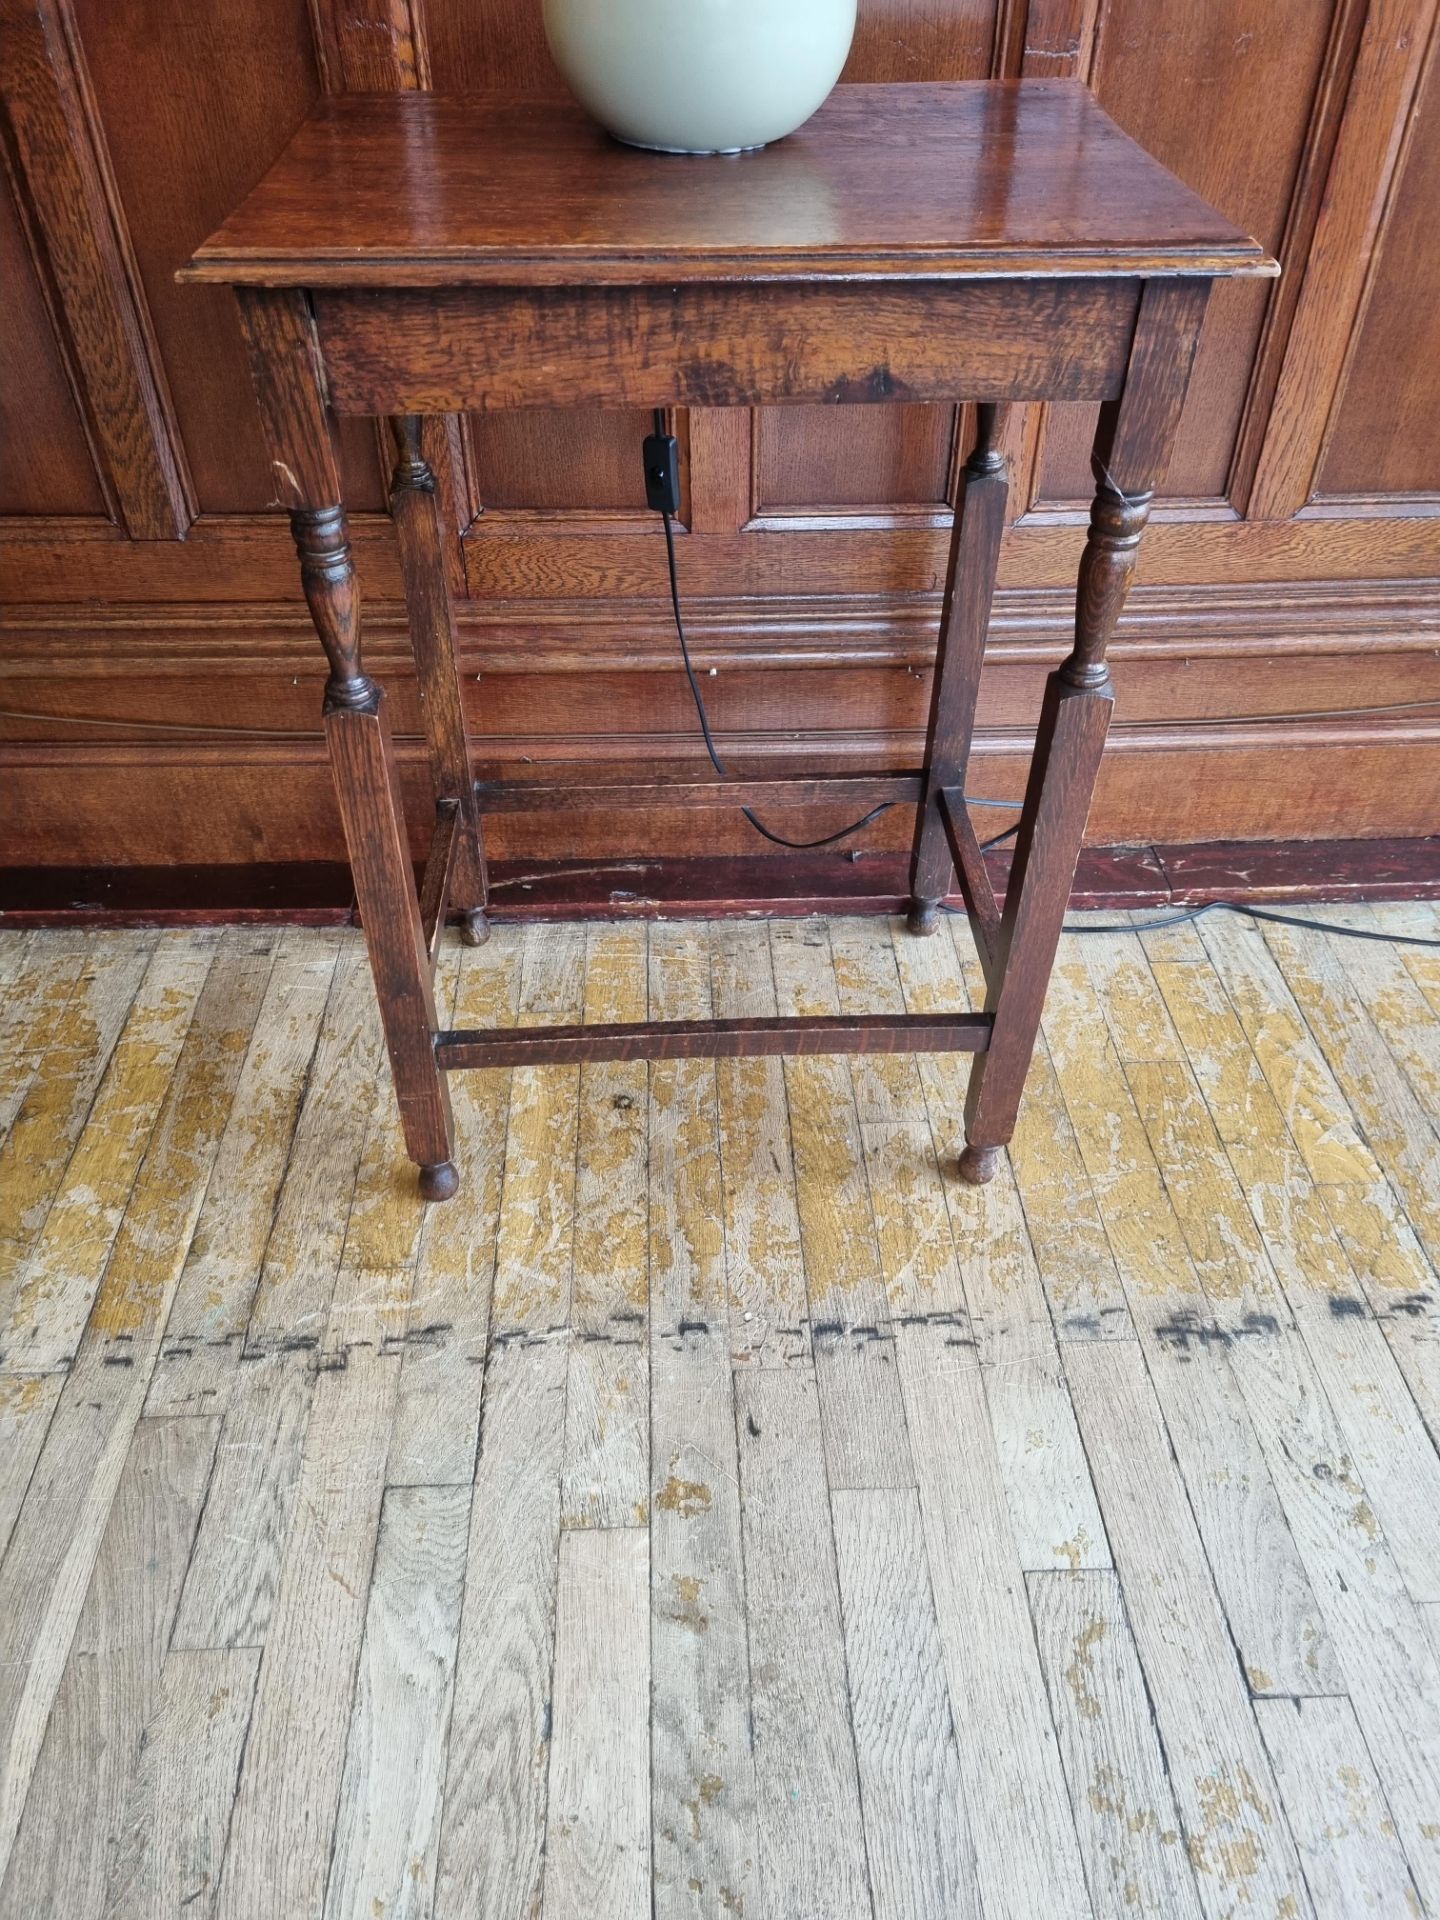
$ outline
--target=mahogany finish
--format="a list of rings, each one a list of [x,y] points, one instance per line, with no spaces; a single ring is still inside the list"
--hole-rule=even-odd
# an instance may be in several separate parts
[[[973,1050],[961,1175],[987,1181],[1013,1131],[1114,702],[1106,654],[1173,441],[1213,279],[1274,272],[1274,263],[1125,138],[1073,83],[1025,83],[842,91],[799,141],[729,164],[685,170],[609,144],[571,115],[546,139],[546,119],[505,101],[353,100],[320,108],[243,206],[197,254],[188,278],[234,281],[278,494],[290,507],[305,594],[329,667],[323,722],[408,1145],[431,1200],[456,1190],[445,1071],[462,1066],[790,1051]],[[812,807],[864,792],[919,805],[910,887],[912,932],[930,934],[958,872],[984,959],[988,999],[981,1015],[724,1020],[479,1034],[437,1031],[430,976],[451,890],[481,938],[487,887],[480,812],[545,806],[554,782],[473,779],[437,497],[422,416],[560,401],[755,406],[820,396],[906,403],[947,390],[977,402],[975,439],[953,528],[924,768],[838,777],[815,770],[728,782],[655,771],[631,803],[703,808],[753,794]],[[1049,677],[1003,911],[964,820],[964,783],[1008,496],[1004,401],[1102,396],[1092,458],[1096,490],[1080,572],[1072,651]],[[392,504],[434,787],[434,837],[417,894],[383,693],[363,661],[359,600],[342,496],[336,416],[357,406],[389,414],[396,453]],[[607,798],[592,777],[569,798],[569,812]]]
[[[1277,271],[1261,246],[1217,212],[1119,129],[1083,87],[1069,81],[842,86],[800,132],[768,148],[700,164],[617,145],[577,105],[491,93],[461,97],[408,93],[333,98],[319,105],[257,187],[198,250],[181,278],[225,285],[383,287],[678,285],[861,276],[864,280]]]

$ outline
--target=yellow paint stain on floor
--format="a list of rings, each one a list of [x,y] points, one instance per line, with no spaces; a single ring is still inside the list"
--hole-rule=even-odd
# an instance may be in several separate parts
[[[961,1188],[953,1173],[968,1062],[942,1058],[632,1062],[488,1072],[456,1081],[462,1196],[432,1211],[417,1202],[383,1066],[322,1085],[310,1065],[350,1031],[382,1057],[355,938],[294,932],[98,942],[34,993],[24,1047],[46,1038],[0,1154],[0,1527],[25,1547],[0,1561],[0,1772],[16,1809],[113,1649],[154,1649],[139,1719],[105,1735],[137,1778],[153,1698],[208,1651],[170,1650],[145,1611],[164,1554],[179,1584],[195,1519],[166,1520],[176,1489],[126,1476],[152,1373],[175,1342],[234,1372],[247,1327],[282,1341],[296,1300],[312,1342],[294,1360],[301,1397],[448,1362],[426,1420],[469,1419],[442,1490],[418,1485],[427,1450],[377,1451],[359,1501],[345,1421],[302,1419],[242,1519],[291,1597],[266,1630],[298,1634],[294,1474],[312,1491],[303,1526],[327,1544],[314,1617],[346,1624],[343,1662],[322,1633],[296,1662],[296,1737],[329,1714],[325,1765],[386,1763],[358,1719],[356,1676],[436,1720],[433,1819],[476,1754],[448,1731],[456,1653],[443,1634],[413,1662],[384,1643],[436,1630],[442,1581],[423,1525],[404,1576],[425,1593],[401,1620],[364,1587],[374,1548],[415,1495],[453,1494],[471,1534],[448,1578],[489,1581],[514,1550],[503,1681],[516,1766],[490,1741],[486,1871],[518,1872],[522,1826],[544,1859],[558,1538],[684,1542],[640,1582],[633,1666],[670,1847],[696,1912],[743,1913],[742,1878],[797,1832],[893,1865],[936,1836],[913,1810],[936,1765],[969,1665],[1050,1734],[978,1756],[964,1806],[975,1839],[1005,1833],[1024,1782],[1028,1845],[1057,1820],[1116,1910],[1165,1914],[1163,1864],[1196,1893],[1198,1914],[1301,1916],[1295,1845],[1307,1809],[1255,1725],[1317,1702],[1350,1714],[1363,1766],[1316,1766],[1310,1850],[1395,1889],[1394,1911],[1422,1911],[1402,1872],[1440,1893],[1440,1676],[1420,1613],[1440,1603],[1409,1488],[1440,1396],[1440,1288],[1394,1164],[1413,1145],[1375,1105],[1379,1084],[1342,1068],[1344,985],[1328,959],[1242,939],[1065,940],[1017,1152],[990,1189]],[[515,928],[475,955],[447,945],[438,987],[463,1025],[957,1007],[977,992],[975,963],[953,944],[858,919],[767,926]],[[1205,1576],[1185,1616],[1211,1620],[1224,1653],[1195,1685],[1193,1643],[1141,1619],[1135,1596],[1165,1573],[1116,1530],[1089,1477],[1105,1432],[1080,1401],[1078,1353],[1132,1356],[1149,1416],[1182,1432],[1188,1338],[1204,1337],[1207,1374],[1244,1383],[1224,1404],[1237,1444],[1161,1453]],[[815,1485],[823,1551],[766,1604],[823,1591],[784,1630],[832,1637],[813,1673],[837,1693],[834,1748],[787,1757],[774,1798],[752,1791],[747,1727],[784,1738],[787,1669],[751,1658],[752,1451],[789,1441]],[[973,1396],[984,1445],[957,1459],[909,1423],[872,1483],[826,1453],[824,1365],[899,1340],[934,1349],[938,1380]],[[1292,1611],[1292,1641],[1250,1660],[1234,1566],[1249,1537],[1205,1528],[1206,1504],[1220,1497],[1295,1541],[1273,1604]],[[1440,972],[1399,958],[1363,1003],[1418,1087],[1433,1056],[1420,1011]],[[735,1418],[735,1371],[749,1387],[773,1366],[823,1415],[803,1437]],[[434,1863],[423,1834],[377,1832],[389,1878],[358,1901],[381,1920]],[[192,1695],[195,1730],[234,1742],[233,1770],[262,1764],[235,1723],[241,1690],[206,1679]],[[839,1509],[870,1525],[903,1505],[914,1545],[827,1558]],[[953,1583],[980,1578],[1013,1599],[1024,1631],[988,1646]],[[650,1452],[651,1365],[693,1398]],[[78,1837],[125,1812],[89,1795],[83,1754],[67,1819]],[[839,1769],[864,1783],[852,1834],[824,1825]],[[1040,1586],[1073,1597],[1039,1670]],[[928,1731],[900,1712],[924,1646]],[[244,1445],[238,1410],[218,1394],[216,1446]],[[334,1202],[297,1205],[327,1151]],[[326,996],[338,951],[355,965],[347,995]],[[3,1674],[26,1673],[15,1741]],[[576,1846],[592,1811],[555,1809]],[[181,1769],[170,1811],[189,1817],[189,1776]],[[1328,1027],[1304,1025],[1320,979]],[[110,1536],[96,1484],[117,1493]],[[224,1822],[206,1884],[221,1883]]]

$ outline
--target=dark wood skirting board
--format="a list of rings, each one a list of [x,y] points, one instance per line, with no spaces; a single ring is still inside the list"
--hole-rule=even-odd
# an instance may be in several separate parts
[[[899,913],[908,901],[908,862],[902,853],[880,853],[849,859],[829,854],[492,863],[490,915],[498,921],[631,917],[793,916],[814,913]],[[1076,910],[1186,906],[1214,899],[1274,904],[1382,899],[1440,899],[1440,836],[1421,839],[1238,842],[1169,846],[1093,847],[1083,850],[1071,903]],[[245,924],[349,924],[353,917],[349,869],[339,861],[216,867],[0,868],[0,926],[14,928],[96,926]],[[993,851],[986,860],[996,892],[1003,898],[1009,855]]]
[[[0,745],[0,862],[33,867],[230,866],[335,860],[344,850],[322,742],[311,738],[253,741],[162,735],[136,742],[112,731],[90,740],[67,737]],[[1311,722],[1134,726],[1121,719],[1112,732],[1088,826],[1092,843],[1424,837],[1440,830],[1440,713]],[[530,863],[754,853],[756,838],[737,811],[616,810],[612,813],[493,814],[486,833],[495,858]],[[924,743],[917,729],[845,732],[853,698],[828,715],[827,732],[785,737],[781,708],[769,735],[745,737],[743,753],[754,761],[798,750],[822,772],[876,764],[914,764]],[[672,732],[590,739],[574,734],[508,743],[518,762],[528,752],[534,764],[502,763],[508,774],[544,773],[543,761],[591,750],[606,777],[619,777],[639,745],[670,757],[696,753],[692,717],[681,710],[683,681],[673,698]],[[976,795],[1004,799],[1023,793],[1033,734],[984,726],[977,734],[969,788]],[[427,854],[434,805],[427,755],[413,737],[398,745],[399,768],[416,861]],[[797,841],[831,832],[855,815],[833,806],[788,808],[772,824]],[[905,846],[913,810],[896,806],[862,836],[867,855]],[[890,670],[898,693],[911,709],[924,681]],[[477,741],[478,771],[492,770],[486,743]],[[722,701],[711,698],[727,748]],[[1371,689],[1357,685],[1348,699],[1364,701]]]

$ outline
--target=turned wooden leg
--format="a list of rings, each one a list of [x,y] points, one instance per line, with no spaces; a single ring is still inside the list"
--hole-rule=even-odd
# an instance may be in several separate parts
[[[955,872],[939,796],[942,790],[963,788],[1006,509],[1007,489],[1006,461],[999,445],[1003,410],[992,404],[976,408],[976,441],[965,468],[952,536],[931,698],[924,793],[918,815],[911,869],[911,902],[907,924],[912,935],[933,933]]]
[[[1105,654],[1125,600],[1156,484],[1167,462],[1203,317],[1207,288],[1181,280],[1149,282],[1144,291],[1122,397],[1102,407],[1092,460],[1097,486],[1079,575],[1074,648],[1047,684],[1004,910],[990,948],[986,1007],[994,1019],[989,1049],[975,1057],[966,1103],[966,1142],[958,1171],[977,1185],[992,1178],[1014,1130],[1115,699]]]
[[[381,689],[365,674],[361,657],[359,599],[341,496],[335,441],[312,311],[307,296],[297,289],[239,288],[235,294],[279,499],[290,509],[306,600],[331,668],[324,699],[324,725],[408,1151],[421,1170],[421,1190],[428,1199],[446,1198],[456,1187],[448,1091],[434,1052],[435,1015],[430,970]]]
[[[460,814],[451,881],[452,905],[461,908],[462,939],[476,947],[488,937],[488,879],[459,679],[454,613],[446,575],[445,553],[434,472],[423,451],[421,416],[404,415],[390,421],[396,452],[391,501],[437,804],[453,803]]]
[[[444,1199],[455,1191],[458,1180],[452,1161],[452,1121],[447,1087],[434,1053],[435,1012],[430,973],[382,690],[364,673],[361,659],[358,594],[343,509],[339,505],[295,510],[291,517],[307,601],[331,668],[324,699],[324,725],[359,906],[377,992],[407,1149],[420,1168],[421,1191],[428,1199]]]

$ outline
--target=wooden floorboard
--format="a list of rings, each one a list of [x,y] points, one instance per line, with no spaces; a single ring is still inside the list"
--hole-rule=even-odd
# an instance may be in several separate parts
[[[1416,900],[1319,909],[1317,932],[1226,922],[1066,936],[1015,1148],[985,1190],[954,1178],[968,1061],[938,1056],[655,1061],[481,1069],[454,1080],[461,1195],[427,1211],[405,1162],[361,940],[343,928],[0,933],[0,1916],[78,1920],[922,1920],[1440,1918],[1440,967],[1434,950],[1350,941],[1343,928],[1440,937],[1440,908]],[[919,942],[884,917],[503,927],[478,951],[444,943],[435,987],[442,1020],[468,1025],[964,1010],[981,989],[963,922]]]

